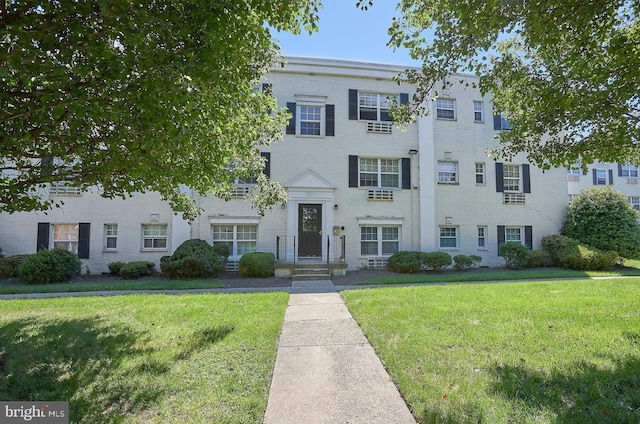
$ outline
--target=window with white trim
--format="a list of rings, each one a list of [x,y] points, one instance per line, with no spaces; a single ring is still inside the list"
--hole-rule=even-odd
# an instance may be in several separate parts
[[[79,224],[53,224],[53,248],[59,248],[67,250],[74,254],[78,254],[79,232]]]
[[[475,177],[476,185],[484,185],[486,184],[485,179],[485,174],[486,170],[485,163],[475,163]]]
[[[505,164],[503,167],[503,182],[504,192],[515,192],[520,193],[522,189],[521,178],[520,165]]]
[[[106,250],[115,250],[117,247],[118,224],[104,224],[104,243],[103,248]]]
[[[322,130],[324,126],[323,123],[323,107],[318,106],[298,105],[299,111],[299,135],[306,135],[319,136],[324,135]]]
[[[395,226],[362,226],[360,239],[361,250],[360,252],[361,256],[390,256],[399,251],[399,227]]]
[[[359,181],[360,187],[393,188],[400,188],[400,171],[399,160],[394,159],[359,158]]]
[[[358,91],[358,115],[360,120],[379,121],[393,121],[389,113],[389,106],[388,97],[394,97],[387,94]]]
[[[582,173],[581,167],[578,163],[578,165],[573,165],[568,169],[567,173],[570,175],[581,175]]]
[[[607,185],[607,170],[601,169],[597,169],[596,172],[596,185]]]
[[[213,240],[213,245],[226,245],[229,249],[230,257],[240,257],[246,253],[252,253],[256,251],[257,241],[257,233],[258,225],[254,224],[212,224]]]
[[[455,120],[455,99],[445,99],[437,98],[436,101],[436,118],[442,119]]]
[[[522,244],[524,244],[524,240],[522,236],[523,231],[521,227],[505,227],[505,242],[509,242],[513,241],[518,242]]]
[[[155,249],[160,250],[167,250],[167,237],[168,224],[142,224],[142,248],[146,250],[148,249],[151,250]]]
[[[478,226],[477,229],[477,245],[478,249],[483,250],[487,249],[487,227],[485,226]]]
[[[482,101],[475,101],[473,102],[474,108],[474,122],[484,122],[484,106]]]
[[[638,167],[634,165],[631,165],[627,163],[628,164],[621,164],[620,171],[620,176],[625,177],[637,178],[638,176]]]
[[[458,227],[452,226],[441,226],[439,229],[439,249],[457,249],[459,244],[458,243]]]
[[[458,184],[458,163],[451,161],[437,161],[438,173],[438,184]]]
[[[640,197],[638,196],[629,196],[628,199],[629,202],[635,210],[640,211]]]

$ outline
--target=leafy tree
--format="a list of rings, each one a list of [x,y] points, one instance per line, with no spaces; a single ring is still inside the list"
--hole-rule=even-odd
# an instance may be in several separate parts
[[[625,195],[608,187],[592,187],[583,190],[572,200],[567,209],[567,218],[563,228],[563,234],[591,247],[606,251],[614,251],[626,258],[640,258],[640,214],[632,208]]]
[[[456,83],[455,73],[470,72],[480,76],[480,88],[485,93],[491,92],[495,103],[513,126],[512,130],[500,132],[500,144],[493,154],[509,158],[520,152],[527,153],[530,161],[543,168],[581,163],[588,164],[596,161],[640,163],[640,94],[640,2],[625,0],[590,2],[570,0],[519,1],[515,2],[476,0],[457,2],[429,0],[400,0],[398,6],[402,16],[392,21],[389,46],[408,48],[413,58],[425,62],[420,70],[409,70],[404,77],[418,86],[413,105],[399,108],[395,113],[397,118],[408,123],[416,113],[425,113],[424,103],[442,92],[441,80],[445,85]],[[365,8],[376,2],[370,0],[361,0],[356,3]]]
[[[0,211],[22,211],[47,209],[56,203],[40,192],[51,182],[64,181],[78,187],[98,186],[105,197],[123,197],[134,192],[157,190],[189,219],[197,212],[191,199],[179,190],[182,184],[205,194],[228,196],[234,179],[259,174],[264,164],[257,148],[279,138],[287,116],[267,93],[254,91],[260,77],[276,62],[278,50],[270,31],[315,31],[319,0],[275,1],[242,0],[140,1],[54,1],[0,0]],[[260,208],[281,200],[283,189],[261,176],[262,194],[256,205]]]

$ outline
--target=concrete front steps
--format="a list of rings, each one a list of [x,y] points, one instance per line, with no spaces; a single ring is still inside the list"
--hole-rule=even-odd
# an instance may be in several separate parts
[[[302,264],[298,263],[293,266],[291,272],[292,272],[291,277],[292,281],[310,281],[327,280],[331,280],[332,276],[331,270],[328,264]]]

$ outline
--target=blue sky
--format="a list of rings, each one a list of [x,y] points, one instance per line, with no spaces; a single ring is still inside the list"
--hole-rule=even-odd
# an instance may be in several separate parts
[[[324,5],[319,14],[319,31],[310,35],[306,33],[298,35],[292,35],[288,33],[274,33],[275,38],[279,40],[282,54],[286,56],[298,56],[319,58],[340,59],[412,66],[421,65],[410,58],[407,50],[399,50],[395,52],[386,45],[389,39],[387,32],[393,17],[400,15],[395,9],[398,0],[375,0],[373,6],[367,11],[363,11],[355,6],[356,0],[323,0]]]

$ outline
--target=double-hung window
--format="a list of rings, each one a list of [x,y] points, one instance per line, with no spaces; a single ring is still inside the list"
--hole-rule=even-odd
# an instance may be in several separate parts
[[[634,165],[626,164],[621,164],[620,167],[620,176],[623,177],[637,178],[638,176],[638,167]]]
[[[113,250],[117,248],[117,244],[118,226],[117,224],[104,224],[104,249],[109,250]]]
[[[323,121],[322,116],[323,108],[319,106],[315,106],[299,105],[300,127],[300,135],[322,136],[322,123]]]
[[[485,185],[485,163],[475,163],[475,179],[476,185]]]
[[[213,245],[226,245],[230,253],[230,257],[240,257],[246,253],[252,253],[256,251],[257,239],[257,225],[253,224],[215,224],[212,226],[213,234]]]
[[[458,228],[454,226],[441,226],[439,230],[439,249],[458,249]]]
[[[143,240],[142,245],[143,249],[152,249],[165,250],[167,247],[167,234],[168,224],[143,224],[142,226]]]
[[[389,95],[380,93],[368,92],[358,92],[359,120],[380,121],[393,121],[389,113],[389,104],[387,98]]]
[[[482,101],[475,101],[473,102],[474,110],[474,122],[484,122],[484,106]]]
[[[503,168],[503,184],[504,192],[514,192],[518,193],[521,192],[521,179],[520,166],[511,164],[505,164]]]
[[[436,101],[436,118],[442,119],[455,120],[455,99],[442,99],[438,98]]]
[[[607,185],[607,170],[602,169],[599,169],[595,170],[595,176],[596,176],[595,180],[596,184],[594,185]]]
[[[635,210],[640,211],[640,197],[638,196],[629,196],[628,199],[629,202]]]
[[[53,224],[53,247],[67,250],[74,254],[78,254],[79,232],[79,224]]]
[[[487,249],[487,227],[485,226],[478,226],[477,229],[477,245],[478,249],[483,250]]]
[[[522,228],[520,227],[505,227],[505,242],[517,242],[523,244],[524,244],[524,242],[522,236]]]
[[[399,251],[399,227],[393,226],[363,226],[361,229],[361,256],[390,256]]]
[[[458,163],[450,161],[438,161],[437,165],[438,167],[438,184],[458,184]]]
[[[400,178],[400,171],[399,160],[393,159],[360,158],[359,167],[359,179],[361,187],[392,188],[399,188]]]

